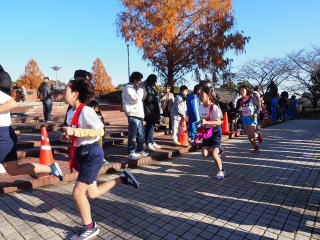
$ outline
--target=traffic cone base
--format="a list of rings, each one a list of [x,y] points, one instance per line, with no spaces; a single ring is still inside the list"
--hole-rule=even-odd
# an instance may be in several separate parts
[[[53,164],[54,162],[53,156],[49,140],[47,131],[45,127],[42,127],[41,130],[41,139],[40,156],[39,163],[43,165],[47,165],[48,166]]]
[[[229,134],[229,124],[227,112],[225,112],[224,115],[222,130],[222,133],[225,134]]]
[[[186,119],[184,118],[182,118],[180,122],[179,133],[178,139],[182,147],[183,146],[189,146],[189,140],[188,142],[189,137],[188,136],[188,132],[186,123]]]

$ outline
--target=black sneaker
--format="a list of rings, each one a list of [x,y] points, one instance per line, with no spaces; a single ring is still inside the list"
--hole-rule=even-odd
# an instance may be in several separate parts
[[[70,240],[87,240],[91,239],[99,234],[100,231],[96,223],[94,223],[94,227],[92,228],[90,228],[82,227],[80,231],[71,237]]]
[[[120,177],[124,180],[124,184],[130,185],[137,189],[139,188],[139,183],[135,178],[131,172],[127,169],[125,169],[120,175]]]

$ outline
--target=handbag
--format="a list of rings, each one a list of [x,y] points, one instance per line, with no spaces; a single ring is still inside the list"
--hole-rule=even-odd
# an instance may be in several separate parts
[[[204,125],[198,130],[194,138],[194,142],[196,143],[200,143],[202,140],[203,139],[207,139],[211,137],[215,131],[214,132],[214,127],[208,128],[206,128],[206,125]],[[212,104],[211,103],[210,108],[208,115],[206,119],[206,121],[209,121],[213,110],[214,104]]]
[[[70,170],[72,174],[73,170],[74,168],[78,173],[80,170],[80,166],[79,162],[76,158],[75,154],[77,149],[74,144],[76,137],[74,136],[70,137],[71,143],[68,150],[69,160],[70,158],[69,166],[70,164]],[[70,127],[78,128],[78,122],[80,114],[85,104],[80,104],[77,109],[72,119],[72,121]]]

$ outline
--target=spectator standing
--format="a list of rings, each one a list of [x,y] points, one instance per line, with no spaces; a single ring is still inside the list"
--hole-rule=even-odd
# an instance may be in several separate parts
[[[188,93],[188,89],[187,86],[183,85],[180,88],[180,92],[175,98],[173,106],[171,112],[172,123],[173,141],[176,146],[177,146],[181,145],[179,141],[178,140],[178,135],[179,125],[182,118],[187,118],[187,110],[186,97]]]
[[[149,75],[145,82],[146,97],[144,100],[144,109],[145,117],[144,119],[146,123],[145,126],[145,142],[148,149],[153,151],[157,148],[161,148],[161,146],[160,146],[154,142],[154,130],[155,124],[160,122],[160,114],[159,99],[158,94],[155,89],[155,88],[157,81],[157,76],[153,74],[152,74],[150,75]]]
[[[293,95],[288,101],[288,116],[289,118],[296,117],[297,113],[297,100],[295,95]]]
[[[197,127],[196,126],[196,122],[200,121],[199,107],[200,105],[199,96],[201,88],[200,84],[198,84],[194,86],[194,91],[193,93],[188,95],[187,98],[187,105],[188,125],[188,129],[189,141],[192,142],[193,142],[195,134],[196,134]]]
[[[146,97],[146,91],[144,87],[144,83],[142,81],[143,75],[139,72],[133,72],[130,77],[128,85],[127,83],[123,89],[122,96],[123,109],[128,119],[128,152],[130,160],[138,160],[142,156],[147,156],[150,154],[142,150],[143,149],[145,138],[145,134],[143,125],[144,113],[144,109],[143,102]]]
[[[170,112],[171,112],[174,101],[174,96],[172,92],[171,94],[171,90],[170,86],[167,86],[165,90],[166,92],[162,95],[161,100],[161,106],[163,113],[162,115],[165,117],[169,117],[169,129],[172,129],[172,121]]]
[[[38,90],[37,94],[43,104],[43,109],[44,117],[45,121],[51,121],[51,116],[53,101],[53,92],[54,88],[52,84],[50,82],[48,77],[45,77],[43,82],[38,89]]]

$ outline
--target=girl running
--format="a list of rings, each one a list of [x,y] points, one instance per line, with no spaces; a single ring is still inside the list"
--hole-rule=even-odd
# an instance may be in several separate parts
[[[14,176],[19,175],[30,174],[31,176],[35,176],[38,174],[49,174],[53,175],[57,177],[62,181],[63,177],[61,170],[57,162],[49,166],[33,163],[27,163],[19,165],[17,160],[18,160],[16,149],[17,137],[14,131],[11,127],[11,122],[10,111],[17,107],[17,103],[10,95],[10,88],[8,88],[11,84],[11,80],[10,75],[6,73],[7,80],[10,78],[10,84],[7,86],[2,86],[3,80],[1,76],[0,79],[0,138],[0,163],[2,163],[4,168],[8,174]]]
[[[90,239],[99,234],[99,228],[92,218],[91,214],[90,205],[88,198],[92,199],[96,198],[109,191],[113,188],[121,184],[128,184],[138,189],[139,184],[131,173],[127,169],[117,178],[110,180],[98,185],[96,181],[98,172],[102,166],[102,162],[104,157],[104,153],[101,147],[97,141],[104,135],[103,125],[93,108],[85,106],[94,94],[92,87],[85,78],[77,78],[77,80],[71,80],[68,84],[64,96],[65,102],[72,107],[67,114],[67,121],[68,127],[63,128],[64,133],[62,137],[71,140],[71,146],[70,150],[74,148],[74,151],[69,151],[70,159],[72,167],[79,171],[78,178],[73,190],[73,197],[79,209],[80,215],[82,219],[83,228],[70,239],[75,240],[85,240]]]
[[[260,144],[264,141],[260,133],[256,133],[257,124],[257,115],[259,114],[260,110],[260,105],[258,101],[251,95],[247,87],[245,86],[240,86],[239,91],[241,97],[237,102],[237,107],[236,107],[239,112],[241,112],[243,126],[248,138],[254,149],[253,149],[252,153],[256,153],[260,150],[256,143],[256,138]]]
[[[212,134],[208,134],[207,138],[203,138],[202,143],[202,153],[204,157],[209,157],[209,152],[218,167],[218,172],[215,179],[222,179],[225,177],[226,173],[222,165],[222,161],[219,155],[220,151],[221,140],[222,132],[221,126],[222,122],[221,120],[222,114],[218,106],[212,102],[216,101],[215,100],[215,94],[211,84],[202,85],[200,93],[200,99],[201,103],[199,109],[201,121],[198,122],[197,125],[201,124],[203,126],[205,134],[212,130]]]

